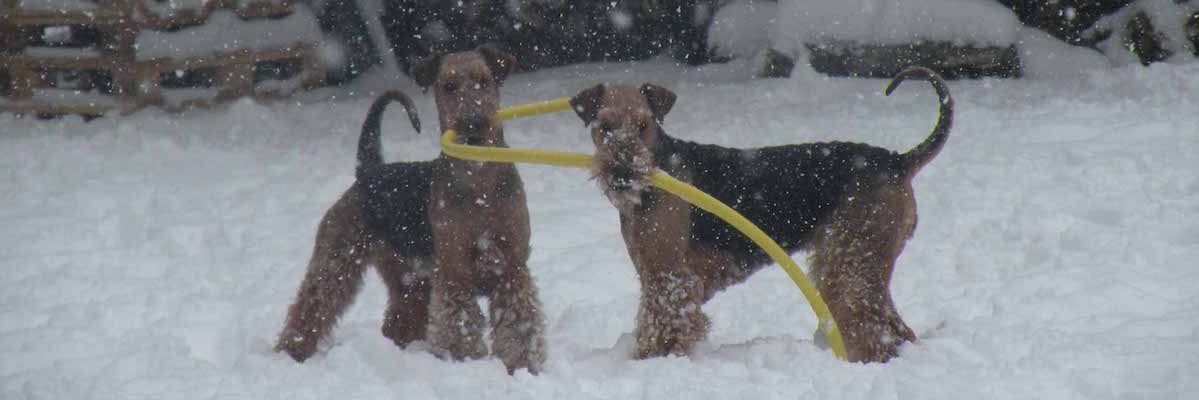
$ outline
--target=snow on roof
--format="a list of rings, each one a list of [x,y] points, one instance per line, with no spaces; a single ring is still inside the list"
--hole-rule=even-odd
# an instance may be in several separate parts
[[[168,16],[173,15],[181,11],[192,11],[199,12],[205,9],[207,3],[209,3],[213,0],[142,0],[149,11],[159,16]],[[283,4],[287,0],[243,0],[238,3],[238,7],[244,7],[252,3],[262,3]],[[54,1],[52,0],[42,0],[45,1]]]
[[[203,9],[208,0],[170,0],[166,1],[144,0],[143,2],[151,12],[161,15],[169,15],[175,12],[183,10],[196,10],[198,11]]]
[[[55,10],[66,11],[93,10],[97,8],[97,4],[93,1],[77,0],[19,0],[17,8],[27,10]]]
[[[832,40],[880,44],[902,44],[920,40],[951,41],[956,43],[990,46],[1009,46],[1019,40],[1020,24],[1014,12],[991,0],[780,0],[778,14],[772,34],[776,48],[798,48],[800,44]]]
[[[198,56],[204,56],[234,51],[240,49],[248,49],[256,51],[291,46],[297,42],[318,43],[323,39],[315,17],[306,7],[296,7],[291,15],[280,19],[258,19],[247,21],[242,20],[230,11],[222,10],[213,12],[205,24],[173,32],[155,31],[143,31],[137,36],[135,44],[139,60],[166,57],[180,58]]]
[[[31,103],[66,105],[109,106],[116,106],[117,100],[112,96],[95,91],[83,91],[72,89],[44,88],[33,89],[31,98],[25,99],[18,99],[0,98],[0,102],[8,104],[27,103]]]
[[[93,48],[57,47],[42,47],[33,46],[24,48],[23,53],[31,57],[44,58],[82,59],[91,58],[97,58],[101,56],[100,50]]]

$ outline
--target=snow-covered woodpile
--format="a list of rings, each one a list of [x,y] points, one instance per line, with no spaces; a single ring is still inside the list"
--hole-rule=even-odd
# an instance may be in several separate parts
[[[316,19],[306,6],[294,5],[292,0],[0,0],[0,95],[0,111],[41,115],[81,114],[100,115],[110,111],[131,112],[150,105],[174,111],[250,96],[260,99],[285,96],[299,89],[320,85],[325,74],[317,49],[322,37]]]
[[[772,32],[771,47],[784,53],[805,57],[815,71],[834,76],[889,77],[910,65],[923,65],[935,69],[947,78],[974,78],[983,76],[1016,77],[1022,75],[1021,58],[1017,47],[1022,26],[1012,11],[991,0],[912,0],[901,2],[877,0],[853,0],[833,2],[814,0],[778,1],[777,11],[770,12],[770,16],[778,16]]]

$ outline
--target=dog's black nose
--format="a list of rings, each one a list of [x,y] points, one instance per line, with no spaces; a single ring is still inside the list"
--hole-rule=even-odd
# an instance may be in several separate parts
[[[462,138],[464,144],[472,146],[480,146],[486,143],[483,137],[476,135],[469,135]]]
[[[615,165],[608,170],[611,177],[610,185],[613,190],[622,191],[629,190],[631,187],[633,182],[634,172],[631,168],[621,165]]]
[[[460,125],[463,134],[472,136],[481,135],[484,131],[488,123],[485,117],[474,115],[470,115],[463,118]]]

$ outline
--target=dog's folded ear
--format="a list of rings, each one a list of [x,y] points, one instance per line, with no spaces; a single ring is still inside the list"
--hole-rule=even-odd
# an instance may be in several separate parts
[[[444,54],[438,53],[425,58],[411,67],[409,71],[409,76],[413,78],[418,85],[425,89],[431,86],[436,82],[440,68],[441,62]]]
[[[585,126],[589,125],[596,117],[601,106],[605,88],[603,84],[599,84],[583,90],[571,98],[569,102],[572,108],[583,122]]]
[[[676,100],[676,95],[672,92],[664,87],[648,83],[641,85],[640,91],[647,101],[652,112],[656,120],[660,123],[663,121],[664,117],[672,108]]]
[[[516,60],[514,56],[498,48],[491,46],[482,46],[477,49],[490,69],[497,83],[502,83],[510,73],[514,72],[516,67]]]

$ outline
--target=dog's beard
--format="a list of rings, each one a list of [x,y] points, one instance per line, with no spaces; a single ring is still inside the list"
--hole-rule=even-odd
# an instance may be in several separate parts
[[[623,214],[631,215],[632,211],[642,203],[642,193],[650,187],[648,167],[632,168],[634,175],[617,183],[615,176],[608,172],[610,168],[598,164],[592,166],[592,179],[595,180],[609,202]]]
[[[621,213],[630,214],[636,207],[641,205],[642,193],[646,186],[640,181],[635,181],[630,184],[629,189],[623,190],[616,190],[611,188],[611,186],[603,183],[605,196]]]

